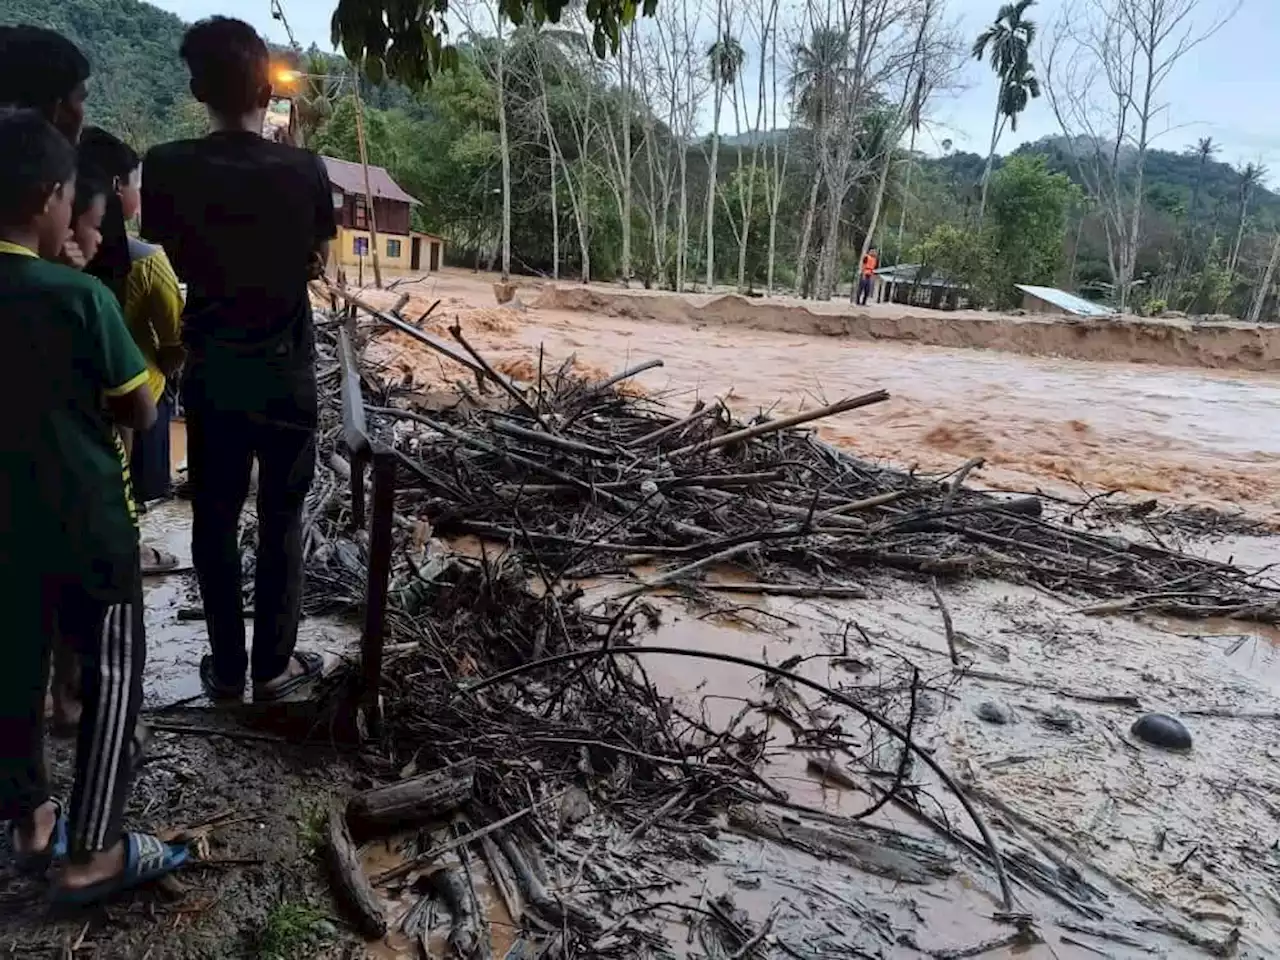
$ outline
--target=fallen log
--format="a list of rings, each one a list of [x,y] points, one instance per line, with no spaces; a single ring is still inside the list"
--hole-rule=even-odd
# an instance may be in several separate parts
[[[367,790],[351,798],[347,807],[347,819],[358,836],[367,837],[441,817],[451,812],[471,798],[474,784],[475,763],[472,757],[457,763],[399,782]]]
[[[331,874],[341,901],[353,910],[360,933],[370,940],[383,938],[387,931],[386,919],[369,880],[363,871],[345,819],[340,811],[332,810],[329,815],[327,853]]]

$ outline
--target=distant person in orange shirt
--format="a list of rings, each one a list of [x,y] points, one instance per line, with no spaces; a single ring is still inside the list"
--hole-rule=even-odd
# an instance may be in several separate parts
[[[871,248],[863,257],[861,263],[861,273],[858,285],[857,305],[865,305],[872,290],[874,275],[878,265],[878,255],[875,248]]]

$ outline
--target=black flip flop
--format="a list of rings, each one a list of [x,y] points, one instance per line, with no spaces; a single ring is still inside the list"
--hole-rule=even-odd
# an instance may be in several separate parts
[[[199,671],[201,683],[206,696],[212,701],[238,701],[243,699],[244,691],[244,679],[240,680],[238,684],[232,684],[221,680],[215,675],[213,655],[204,655],[201,660]]]
[[[302,672],[286,679],[254,684],[253,700],[258,703],[266,703],[280,701],[304,687],[315,682],[322,676],[325,662],[323,656],[317,653],[308,651],[295,651],[292,658],[304,668]]]

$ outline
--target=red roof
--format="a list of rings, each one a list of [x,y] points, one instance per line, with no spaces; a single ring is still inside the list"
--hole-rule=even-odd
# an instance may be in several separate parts
[[[326,156],[322,156],[332,185],[343,192],[359,196],[366,196],[363,167],[359,164]],[[407,203],[413,205],[419,205],[419,201],[404,191],[390,176],[383,167],[368,165],[369,185],[374,197]]]

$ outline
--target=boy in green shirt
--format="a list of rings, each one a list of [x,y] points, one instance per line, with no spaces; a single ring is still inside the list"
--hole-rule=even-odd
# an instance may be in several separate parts
[[[0,332],[6,347],[0,389],[0,577],[7,592],[4,670],[0,674],[0,837],[19,870],[42,873],[55,861],[61,866],[54,896],[63,902],[88,903],[168,872],[185,862],[187,852],[144,834],[124,834],[121,821],[130,779],[129,747],[141,701],[145,650],[137,532],[131,519],[115,441],[114,424],[145,430],[155,417],[145,364],[123,322],[116,299],[98,280],[40,257],[56,256],[68,236],[75,177],[75,149],[44,118],[30,110],[0,114]],[[84,666],[75,778],[68,816],[50,795],[43,759],[43,710],[51,639],[55,634],[74,639]]]

